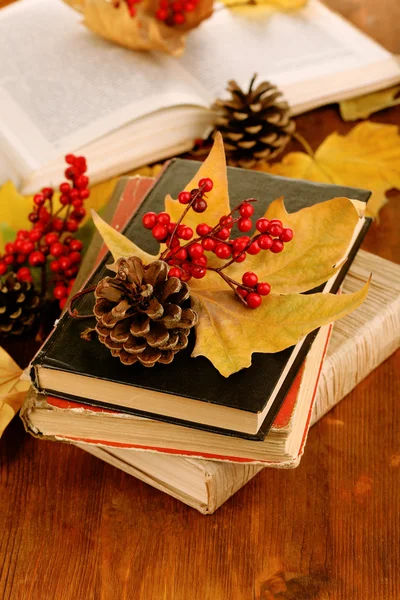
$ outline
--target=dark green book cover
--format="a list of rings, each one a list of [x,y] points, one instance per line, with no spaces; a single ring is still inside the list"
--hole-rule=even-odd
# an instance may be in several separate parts
[[[68,314],[64,314],[53,333],[44,345],[32,364],[32,377],[35,382],[35,367],[39,366],[78,374],[97,379],[110,381],[226,406],[253,413],[261,412],[278,382],[293,351],[293,347],[274,354],[253,354],[252,366],[232,375],[227,379],[221,375],[205,357],[190,358],[195,341],[195,334],[190,335],[190,346],[178,353],[170,365],[157,364],[152,368],[146,368],[138,364],[128,367],[122,365],[118,359],[112,358],[106,347],[96,341],[89,343],[80,338],[80,334],[88,325],[88,321],[73,320]],[[367,202],[371,192],[363,190],[283,178],[263,173],[232,168],[228,168],[228,177],[231,205],[235,205],[249,196],[259,199],[255,206],[255,218],[262,216],[270,203],[279,196],[284,196],[287,209],[289,213],[342,195]],[[169,165],[144,200],[125,228],[124,233],[146,251],[155,254],[158,249],[158,244],[141,224],[143,214],[151,210],[157,212],[163,210],[165,197],[168,192],[175,198],[195,174],[199,167],[198,162],[175,159]],[[266,417],[257,434],[250,434],[203,425],[152,413],[150,407],[148,413],[112,404],[113,409],[224,434],[258,440],[264,439],[315,337],[314,332],[307,336]],[[332,292],[337,291],[371,222],[368,218],[353,247],[349,257],[336,280]],[[109,273],[105,265],[112,262],[111,256],[107,255],[88,282],[91,286]],[[75,303],[80,314],[91,313],[94,302],[93,294],[88,294]],[[79,397],[80,402],[107,407],[106,403]],[[50,395],[70,397],[67,393],[47,389],[43,391]]]

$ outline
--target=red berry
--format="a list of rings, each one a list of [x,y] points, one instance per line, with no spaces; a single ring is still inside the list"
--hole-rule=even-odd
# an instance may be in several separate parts
[[[278,239],[274,239],[270,249],[271,252],[275,253],[279,253],[283,250],[284,246],[283,242]]]
[[[235,260],[235,262],[240,263],[246,260],[247,254],[246,256],[246,252],[242,251],[236,251],[233,253],[233,257]]]
[[[199,258],[204,254],[204,250],[203,246],[199,243],[195,243],[191,245],[190,245],[188,251],[189,249],[189,254],[192,259],[195,260]]]
[[[196,266],[192,268],[191,272],[193,277],[197,279],[199,279],[203,278],[206,274],[207,270],[205,268]]]
[[[84,173],[87,169],[87,165],[85,157],[81,156],[79,156],[75,158],[75,165],[78,170],[82,173]]]
[[[230,246],[222,242],[218,243],[215,248],[215,253],[218,258],[222,259],[226,259],[230,257],[232,251]]]
[[[59,260],[58,262],[59,262],[60,269],[64,271],[70,267],[71,266],[71,262],[70,258],[66,256],[62,256]]]
[[[182,270],[177,267],[173,267],[169,270],[168,275],[169,278],[174,277],[180,279],[182,275]]]
[[[278,219],[271,219],[270,224],[270,225],[275,224],[276,224],[282,227],[282,222]]]
[[[3,260],[6,265],[10,265],[14,264],[14,256],[10,254],[3,257]]]
[[[225,227],[224,226],[217,234],[216,232],[216,237],[219,239],[223,240],[227,240],[228,239],[230,235],[230,231],[229,228]]]
[[[0,275],[4,275],[7,271],[8,269],[7,265],[4,261],[0,261]]]
[[[270,223],[269,230],[270,235],[275,237],[279,237],[283,232],[283,230],[282,226],[279,225],[274,223]]]
[[[78,199],[80,199],[81,195],[81,193],[78,189],[72,188],[71,188],[69,192],[69,196],[72,201]]]
[[[252,255],[255,255],[259,253],[261,249],[260,248],[256,239],[250,245],[247,250],[248,253]]]
[[[32,280],[32,276],[29,268],[27,267],[21,267],[17,272],[17,277],[20,281],[24,281],[31,282]]]
[[[254,207],[248,202],[243,202],[239,208],[239,212],[241,216],[245,218],[250,217],[254,214]]]
[[[78,252],[82,250],[83,246],[82,240],[72,239],[70,243],[70,248],[72,251],[76,251]]]
[[[76,179],[74,183],[75,183],[75,185],[78,189],[82,189],[87,188],[88,182],[89,184],[89,179],[87,176],[83,175],[79,175]]]
[[[30,239],[30,232],[26,230],[19,230],[17,233],[17,238],[20,239]]]
[[[62,195],[63,194],[68,194],[71,189],[70,183],[64,182],[60,184],[59,189]]]
[[[33,242],[37,242],[41,237],[42,236],[42,232],[39,230],[31,230],[33,231],[29,232],[29,239]]]
[[[181,12],[183,9],[183,2],[182,2],[179,0],[174,0],[176,1],[172,2],[171,7],[173,12]]]
[[[173,15],[172,19],[174,23],[174,24],[179,25],[184,24],[186,21],[185,15],[182,13],[178,12]]]
[[[68,167],[65,171],[64,174],[66,178],[71,180],[75,178],[76,172],[75,168],[71,166],[72,167]]]
[[[46,199],[51,199],[53,196],[54,192],[53,188],[49,187],[45,187],[43,188],[42,189],[42,193]]]
[[[39,193],[34,195],[33,200],[34,204],[35,204],[38,206],[42,206],[44,203],[46,199],[43,193]]]
[[[231,215],[227,216],[224,216],[220,218],[219,223],[224,227],[226,227],[230,229],[233,227],[233,219]]]
[[[170,217],[168,213],[164,212],[160,212],[157,216],[157,223],[161,224],[162,225],[168,225],[170,222]]]
[[[85,208],[81,207],[77,207],[71,214],[70,217],[78,221],[84,218],[86,214],[86,212]]]
[[[250,241],[251,238],[247,236],[242,236],[233,240],[233,247],[235,251],[240,251],[246,248],[246,247]]]
[[[170,222],[167,224],[168,228],[168,232],[171,237],[174,232],[176,225],[176,223],[172,222]],[[175,236],[174,239],[176,239]]]
[[[250,231],[252,227],[252,222],[250,218],[245,217],[243,218],[244,217],[240,218],[237,224],[238,226],[239,231],[244,232]]]
[[[65,157],[65,162],[68,164],[73,165],[75,162],[75,156],[72,154],[67,154]]]
[[[12,246],[12,252],[9,253],[21,252],[25,242],[25,240],[21,238],[17,238],[17,239]]]
[[[90,190],[86,188],[82,189],[79,192],[80,199],[83,200],[87,199],[90,195]]]
[[[67,297],[68,293],[67,287],[66,287],[62,285],[58,285],[54,288],[53,293],[53,297],[59,300],[60,300],[66,297]]]
[[[51,271],[56,273],[60,271],[61,270],[60,267],[59,262],[57,260],[53,260],[55,261],[50,262],[50,269]]]
[[[242,281],[245,286],[253,288],[258,282],[258,278],[256,274],[253,272],[245,272],[242,276]]]
[[[271,287],[269,283],[265,282],[261,282],[257,285],[257,289],[256,287],[258,293],[263,296],[267,295],[270,293]]]
[[[81,255],[79,252],[75,251],[74,251],[70,253],[69,257],[71,261],[72,264],[75,264],[80,262],[81,260]]]
[[[147,229],[153,229],[153,228],[156,224],[157,220],[157,216],[155,212],[149,212],[144,214],[142,218],[142,222],[143,226]]]
[[[59,302],[59,306],[61,310],[63,310],[67,302],[68,297],[66,297],[62,298]]]
[[[64,275],[68,278],[71,278],[75,276],[78,270],[78,267],[74,266],[70,268],[69,268],[64,271]]]
[[[37,266],[45,263],[45,255],[40,251],[35,251],[30,254],[29,259],[29,263],[33,266]]]
[[[262,300],[261,296],[257,293],[253,292],[251,292],[247,295],[246,300],[246,302],[249,308],[253,309],[257,308],[261,305],[262,301]]]
[[[185,282],[189,281],[191,278],[191,273],[187,272],[183,272],[181,276],[181,280]]]
[[[182,230],[180,235],[181,239],[183,239],[187,241],[190,240],[193,236],[193,231],[191,227],[185,226]]]
[[[53,232],[46,234],[44,239],[45,239],[46,244],[51,245],[56,243],[57,241],[58,243],[58,234],[57,234]]]
[[[55,231],[59,231],[59,232],[63,231],[64,227],[64,221],[60,218],[54,218],[52,224]]]
[[[203,237],[207,235],[212,229],[212,227],[205,223],[200,223],[196,228],[196,232],[199,236]]]
[[[25,241],[23,244],[21,249],[24,254],[30,254],[34,249],[34,243],[30,241]]]
[[[72,235],[69,235],[64,238],[63,242],[65,246],[69,246],[70,244],[74,239]]]
[[[164,241],[166,238],[168,234],[168,230],[166,226],[161,224],[156,224],[152,229],[152,234],[155,239],[160,242]]]
[[[70,199],[69,195],[63,194],[60,197],[60,203],[64,206],[68,205],[70,203]]]
[[[76,220],[71,218],[67,221],[66,225],[67,231],[72,232],[73,232],[77,231],[78,227],[78,224]]]
[[[213,188],[213,181],[209,178],[202,178],[198,183],[199,188],[202,188],[203,193],[204,192],[208,192],[212,190]]]
[[[237,287],[236,290],[240,295],[241,297],[245,299],[248,295],[249,292],[243,288],[241,287]]]
[[[260,248],[264,250],[267,250],[271,248],[273,242],[272,238],[268,235],[267,234],[263,234],[258,238],[257,242]]]
[[[261,218],[256,221],[256,229],[261,233],[265,233],[268,229],[270,222],[268,219],[264,218]]]
[[[279,237],[279,239],[283,242],[290,242],[293,238],[293,231],[289,228],[285,228]]]
[[[60,257],[61,256],[65,253],[65,249],[62,243],[58,242],[56,242],[50,245],[50,254],[56,258]]]
[[[205,251],[213,251],[215,248],[217,244],[217,243],[214,239],[210,238],[204,238],[201,243]]]
[[[35,223],[39,221],[39,216],[37,212],[33,212],[28,215],[28,219],[33,223]]]
[[[190,192],[185,191],[181,191],[178,195],[178,201],[182,204],[186,204],[190,203],[191,199],[191,195]]]
[[[178,259],[179,261],[183,261],[187,259],[187,250],[184,248],[180,248],[175,252],[174,253],[174,257]]]
[[[17,264],[22,264],[26,261],[27,255],[22,253],[17,255],[16,260]]]
[[[207,208],[207,202],[202,198],[197,198],[193,203],[192,208],[196,213],[200,213],[204,212]]]
[[[15,251],[15,245],[13,243],[9,242],[10,243],[5,244],[5,249],[6,253],[11,254],[13,254]]]
[[[156,18],[161,21],[166,21],[169,15],[169,11],[163,8],[161,8],[157,10],[155,14]]]
[[[188,1],[184,3],[184,11],[187,12],[192,12],[196,9],[196,5],[194,2]]]

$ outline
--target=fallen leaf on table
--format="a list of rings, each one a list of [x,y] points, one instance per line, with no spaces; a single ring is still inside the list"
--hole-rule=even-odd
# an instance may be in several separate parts
[[[367,206],[367,214],[376,217],[381,209],[387,201],[385,192],[392,188],[400,188],[400,138],[397,126],[375,123],[367,121],[356,125],[346,136],[335,133],[329,135],[319,147],[313,156],[300,152],[292,152],[285,156],[280,163],[266,164],[259,169],[272,174],[309,180],[311,181],[363,188],[371,190],[372,194]]]
[[[20,380],[22,370],[14,361],[4,349],[0,347],[0,438],[5,429],[21,406],[29,387],[29,383]]]
[[[344,100],[339,103],[340,112],[341,116],[344,121],[354,121],[360,119],[366,119],[371,115],[381,110],[400,104],[400,98],[397,97],[400,90],[400,84],[391,88],[379,91],[354,98],[348,100]]]
[[[368,283],[357,293],[337,296],[330,294],[301,294],[297,292],[311,289],[330,278],[335,272],[347,249],[359,218],[357,207],[347,198],[337,198],[288,215],[280,198],[270,205],[267,211],[268,218],[279,218],[296,227],[294,240],[278,255],[262,252],[244,265],[235,264],[223,270],[224,274],[239,280],[243,272],[254,266],[266,281],[273,281],[272,292],[255,311],[245,307],[216,272],[209,271],[203,279],[192,279],[190,283],[192,305],[198,314],[199,320],[196,330],[196,343],[192,356],[206,356],[224,377],[251,365],[252,352],[277,352],[297,343],[303,336],[321,326],[344,316],[362,303],[368,291]],[[221,135],[217,134],[213,149],[187,188],[191,189],[203,177],[210,177],[214,183],[212,191],[207,194],[207,222],[213,224],[229,212],[229,203],[224,150]],[[131,241],[95,216],[96,224],[115,260],[132,255],[140,256],[147,263],[156,258],[143,252]],[[183,209],[182,205],[168,196],[166,200],[166,211],[170,213],[173,220],[178,219]],[[204,215],[189,211],[183,222],[194,228],[200,222],[204,222]]]
[[[244,0],[222,0],[222,2],[230,8],[240,7],[241,9],[246,8],[253,10],[259,6],[267,7],[276,10],[287,11],[291,11],[300,9],[307,5],[308,0],[254,0],[254,2],[248,2],[248,4],[244,6]]]

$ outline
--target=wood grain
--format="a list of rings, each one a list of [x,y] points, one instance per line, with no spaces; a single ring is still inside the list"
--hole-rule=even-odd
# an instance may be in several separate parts
[[[397,398],[400,387],[400,352],[396,353],[311,430],[306,452],[299,468],[293,471],[264,470],[211,517],[204,517],[186,506],[73,447],[34,439],[24,433],[18,418],[13,421],[0,444],[0,596],[2,600],[305,600],[397,600],[400,596],[400,437],[400,411]],[[400,8],[397,0],[330,0],[326,3],[338,10],[393,51],[400,53],[398,27]],[[381,215],[381,222],[371,228],[363,248],[400,263],[400,193],[393,192]],[[315,147],[333,130],[344,132],[351,127],[340,120],[336,107],[328,106],[298,118],[298,128]],[[400,125],[400,108],[380,112],[373,120]]]

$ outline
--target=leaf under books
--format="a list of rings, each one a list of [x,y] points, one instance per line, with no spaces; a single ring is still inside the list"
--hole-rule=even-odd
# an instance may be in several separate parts
[[[359,216],[357,203],[345,198],[337,198],[304,209],[294,214],[287,214],[282,198],[274,201],[266,212],[267,218],[280,218],[286,226],[295,228],[295,238],[279,255],[263,252],[247,261],[245,266],[236,264],[226,268],[223,272],[239,281],[244,270],[254,269],[262,279],[273,283],[272,292],[258,309],[252,310],[244,306],[236,297],[217,273],[209,270],[205,278],[191,281],[191,301],[200,318],[196,330],[196,344],[192,356],[206,356],[223,376],[227,376],[250,365],[252,352],[277,352],[295,344],[305,335],[320,326],[340,318],[359,306],[367,294],[368,284],[356,293],[347,295],[315,294],[302,295],[298,292],[312,289],[330,278],[336,271],[347,251]],[[224,151],[221,136],[217,135],[212,151],[186,189],[193,189],[201,177],[211,177],[214,183],[213,189],[207,196],[207,222],[213,224],[229,212],[229,202]],[[135,255],[147,263],[156,258],[143,251],[135,244],[95,215],[95,222],[114,259]],[[174,221],[182,214],[182,205],[167,196],[166,210]],[[194,228],[199,222],[204,220],[204,215],[189,211],[184,222]]]
[[[288,11],[297,10],[307,5],[308,0],[250,0],[247,2],[244,0],[221,0],[230,8],[238,9],[239,7],[242,13],[246,8],[248,14],[259,6],[275,10]]]
[[[312,181],[364,188],[372,191],[372,196],[368,203],[367,214],[376,217],[381,209],[387,202],[385,192],[392,188],[400,188],[400,138],[397,126],[370,122],[366,121],[357,125],[346,135],[335,133],[329,135],[319,147],[313,156],[300,152],[292,152],[285,156],[281,162],[262,166],[261,170],[272,174],[308,180]]]
[[[121,2],[120,7],[115,7],[113,3],[105,0],[87,0],[83,3],[72,0],[65,0],[69,5],[83,13],[84,17],[84,24],[95,33],[107,39],[132,50],[147,51],[155,50],[178,56],[183,52],[185,45],[185,35],[187,31],[195,27],[212,14],[212,0],[203,0],[197,4],[195,10],[187,14],[185,25],[171,27],[155,18],[155,13],[159,7],[157,0],[143,0],[136,7],[136,16],[132,18],[125,3]]]
[[[365,119],[377,112],[390,107],[400,104],[400,99],[399,95],[400,91],[400,86],[398,85],[393,87],[350,99],[341,101],[339,104],[340,112],[341,116],[344,121],[354,121],[360,119]]]
[[[30,383],[20,380],[22,372],[20,368],[3,348],[0,347],[0,438],[5,429],[16,413],[22,405],[24,399]]]

